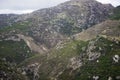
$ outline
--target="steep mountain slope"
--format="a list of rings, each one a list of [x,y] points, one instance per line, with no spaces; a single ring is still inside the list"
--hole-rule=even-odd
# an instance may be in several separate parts
[[[78,38],[78,40],[72,39],[74,40],[68,40],[67,42],[63,42],[58,45],[47,54],[43,55],[37,55],[27,60],[20,65],[23,66],[25,67],[25,70],[28,75],[28,76],[32,76],[31,79],[31,80],[36,77],[36,80],[38,79],[39,80],[86,80],[90,79],[101,80],[105,80],[111,78],[115,80],[119,80],[120,79],[119,77],[120,71],[119,73],[120,67],[119,69],[120,63],[119,65],[120,57],[120,36],[119,29],[120,31],[119,25],[120,27],[120,21],[106,21],[104,22],[99,24],[92,27],[85,31],[88,34],[84,34],[84,36],[88,36],[89,33],[90,35],[92,31],[97,30],[98,34],[95,34],[94,37],[90,38],[88,37],[87,41],[84,39]],[[26,70],[30,69],[31,71],[29,72]],[[81,37],[81,35],[80,35],[76,37]],[[83,32],[79,33],[81,34],[82,33],[83,35]],[[104,30],[102,28],[105,27]],[[105,30],[109,30],[107,31],[103,31]],[[101,33],[104,32],[104,34]],[[85,40],[83,41],[80,40]],[[36,69],[37,66],[37,71]],[[29,73],[34,73],[32,74]]]
[[[111,11],[113,8],[113,6],[109,4],[102,4],[94,0],[71,0],[57,6],[49,8],[38,10],[33,12],[33,13],[21,15],[18,16],[17,19],[14,19],[15,23],[12,25],[6,26],[8,27],[6,28],[1,31],[6,31],[6,29],[9,31],[11,30],[15,30],[17,33],[21,33],[25,35],[27,35],[33,37],[35,41],[39,44],[43,44],[47,46],[46,47],[50,48],[55,46],[60,40],[58,39],[66,39],[66,37],[73,35],[73,34],[81,32],[83,30],[88,28],[105,20],[111,15]],[[8,22],[7,20],[6,22]]]
[[[33,21],[32,27],[30,31],[31,31],[32,35],[33,36],[35,40],[39,41],[43,41],[46,45],[51,47],[55,45],[58,41],[54,40],[48,40],[44,38],[53,38],[51,39],[58,38],[62,38],[61,36],[65,35],[69,36],[76,33],[80,32],[84,29],[86,29],[91,26],[101,22],[107,19],[111,12],[111,11],[113,8],[112,6],[108,4],[106,5],[101,4],[94,0],[88,1],[90,0],[72,0],[67,2],[66,2],[55,7],[39,10],[34,12],[28,16],[27,20],[29,20]],[[47,43],[49,44],[46,44]]]

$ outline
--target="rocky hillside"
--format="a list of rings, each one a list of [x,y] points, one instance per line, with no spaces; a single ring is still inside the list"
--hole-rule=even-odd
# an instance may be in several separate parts
[[[7,24],[5,25],[6,27],[1,31],[9,31],[14,30],[18,33],[20,33],[33,37],[35,41],[39,44],[43,44],[44,45],[48,48],[54,47],[60,40],[61,39],[66,39],[66,37],[70,36],[76,33],[78,33],[84,30],[107,19],[112,12],[111,11],[113,8],[113,6],[109,4],[102,4],[94,0],[71,0],[57,6],[49,8],[38,10],[33,12],[33,13],[21,15],[18,15],[17,19],[10,18],[9,17],[10,21],[13,19],[14,23],[13,25],[12,22],[9,22],[5,17],[5,21],[3,21]],[[0,26],[2,26],[1,24]]]
[[[48,54],[42,55],[37,55],[31,58],[30,58],[22,63],[21,62],[21,66],[24,66],[26,74],[29,76],[31,76],[30,78],[31,80],[35,78],[35,80],[77,80],[89,80],[87,79],[94,80],[105,80],[109,79],[118,80],[120,79],[120,71],[119,73],[120,67],[119,69],[120,63],[119,65],[120,61],[120,36],[119,29],[120,31],[119,25],[120,27],[120,22],[118,21],[106,21],[100,24],[96,25],[94,25],[96,26],[85,31],[87,34],[84,34],[84,36],[89,36],[87,35],[92,33],[91,32],[91,31],[97,30],[98,34],[95,34],[94,37],[86,39],[82,38],[84,39],[79,38],[83,35],[78,35],[80,36],[77,39],[69,40],[68,41],[59,43],[56,47],[48,52]],[[107,27],[102,30],[100,29],[104,27]],[[31,71],[29,72],[26,70],[30,69]],[[83,34],[83,32],[79,33],[82,34]],[[104,34],[101,33],[105,32],[104,33]],[[108,23],[110,22],[111,24]],[[114,24],[114,28],[113,26]]]
[[[5,14],[0,15],[0,80],[120,80],[120,28],[119,11],[119,7],[115,8],[109,4],[102,4],[94,0],[71,0],[64,3],[58,5],[54,7],[42,9],[29,14],[16,15],[10,14],[7,15]]]
[[[56,80],[67,80],[65,79],[70,80],[119,80],[120,78],[120,73],[119,69],[120,71],[119,65],[120,67],[120,52],[119,54],[120,48],[119,49],[120,45],[120,41],[117,41],[109,40],[106,38],[101,37],[97,37],[96,39],[90,41],[86,48],[82,50],[84,51],[80,53],[80,58],[73,58],[72,61],[73,66],[72,64],[72,66],[78,67],[78,68],[74,70],[74,68],[68,68],[62,72],[61,73],[58,77],[58,79]],[[78,66],[79,63],[79,68]],[[81,62],[78,62],[79,61]]]

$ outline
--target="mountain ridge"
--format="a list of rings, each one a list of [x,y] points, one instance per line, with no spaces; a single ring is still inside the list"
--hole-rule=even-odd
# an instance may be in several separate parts
[[[106,35],[104,36],[115,37],[120,37],[119,35],[120,33],[119,32],[120,20],[106,20],[106,21],[92,27],[80,33],[75,35],[75,36],[77,40],[81,40],[85,41],[93,39],[98,36],[101,35],[102,36]]]

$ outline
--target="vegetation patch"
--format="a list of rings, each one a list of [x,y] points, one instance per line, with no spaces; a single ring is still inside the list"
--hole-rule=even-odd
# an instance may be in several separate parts
[[[32,57],[30,56],[34,56],[33,55],[31,51],[24,41],[22,40],[20,41],[0,41],[0,57],[2,58],[6,58],[7,60],[7,61],[19,63],[26,59],[27,58]]]
[[[19,30],[24,31],[28,28],[31,23],[29,22],[18,22],[11,25],[12,26],[7,26],[1,29],[0,28],[0,32],[5,32],[13,30]]]

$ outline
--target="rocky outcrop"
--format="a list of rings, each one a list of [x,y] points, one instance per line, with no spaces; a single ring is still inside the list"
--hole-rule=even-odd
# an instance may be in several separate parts
[[[76,69],[81,67],[82,65],[82,61],[78,58],[74,57],[70,59],[70,65],[69,63],[68,68],[72,68],[73,70],[77,70]]]
[[[119,55],[114,55],[113,57],[113,61],[116,63],[118,63],[120,59]]]
[[[97,51],[95,51],[95,50],[97,46],[95,46],[96,41],[92,41],[88,44],[88,48],[86,52],[88,56],[88,60],[95,60],[101,56],[101,53]]]

